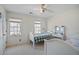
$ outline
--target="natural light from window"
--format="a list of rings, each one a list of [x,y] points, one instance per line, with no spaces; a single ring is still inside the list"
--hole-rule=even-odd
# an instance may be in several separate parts
[[[10,35],[21,35],[21,20],[19,19],[12,19],[12,17],[9,21],[10,29]]]
[[[41,22],[37,20],[37,21],[34,22],[34,28],[35,30],[34,29],[35,33],[41,33]]]

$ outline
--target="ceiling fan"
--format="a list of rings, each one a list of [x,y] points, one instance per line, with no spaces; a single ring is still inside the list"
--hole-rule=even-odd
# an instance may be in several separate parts
[[[46,4],[41,4],[41,13],[43,13],[47,11],[50,12],[54,12],[52,10],[48,9]]]
[[[52,14],[53,11],[47,8],[47,4],[40,4],[39,8],[34,9],[36,12],[36,10],[40,12],[40,14],[47,12],[51,12]],[[32,14],[34,12],[29,12],[29,14]]]
[[[40,9],[41,13],[44,13],[47,9],[47,8],[46,4],[41,4],[41,11]]]

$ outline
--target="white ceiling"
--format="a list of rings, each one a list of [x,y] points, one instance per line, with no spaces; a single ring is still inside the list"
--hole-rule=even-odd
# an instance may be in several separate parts
[[[29,12],[33,12],[32,13],[31,15],[36,16],[42,17],[46,18],[51,16],[55,14],[56,13],[62,12],[68,9],[72,9],[74,7],[78,7],[79,5],[74,5],[76,4],[72,5],[67,5],[59,4],[61,5],[57,4],[47,4],[47,9],[49,10],[44,13],[40,13],[40,6],[42,5],[38,4],[4,4],[2,5],[7,11],[14,12],[23,14],[27,14],[30,15],[29,13]]]

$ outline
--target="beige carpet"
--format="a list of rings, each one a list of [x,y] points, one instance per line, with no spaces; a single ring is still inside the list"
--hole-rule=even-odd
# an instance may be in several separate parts
[[[37,44],[35,48],[33,48],[31,44],[24,44],[22,45],[18,45],[13,47],[7,48],[6,49],[4,53],[4,55],[43,55],[44,53],[44,46],[41,44]]]

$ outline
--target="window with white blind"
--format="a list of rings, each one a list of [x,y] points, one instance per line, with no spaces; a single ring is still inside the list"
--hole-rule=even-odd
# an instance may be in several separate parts
[[[9,27],[10,25],[9,30],[10,28],[9,32],[10,30],[10,35],[21,35],[21,20],[19,19],[15,19],[11,18],[10,20],[9,18]]]
[[[34,27],[35,31],[34,29],[35,33],[41,33],[41,22],[39,21],[35,21],[34,23]]]

